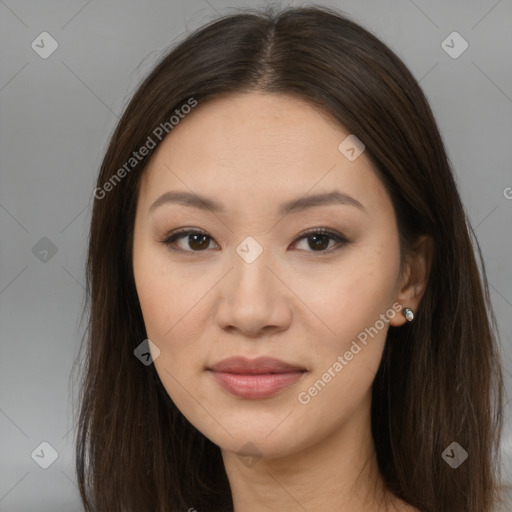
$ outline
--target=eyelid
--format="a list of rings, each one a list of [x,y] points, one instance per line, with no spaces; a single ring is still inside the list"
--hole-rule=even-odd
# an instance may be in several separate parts
[[[327,250],[317,251],[311,250],[306,252],[315,253],[319,255],[326,254],[330,254],[350,242],[344,235],[335,230],[323,227],[317,228],[310,228],[299,234],[291,244],[295,244],[303,239],[316,234],[324,235],[338,243],[336,245]],[[172,250],[183,253],[198,254],[206,252],[206,250],[196,251],[190,250],[186,250],[179,248],[171,247],[172,244],[181,238],[184,238],[188,235],[198,234],[207,236],[212,241],[218,245],[214,238],[205,231],[198,228],[190,228],[184,227],[170,233],[162,240],[160,242]]]

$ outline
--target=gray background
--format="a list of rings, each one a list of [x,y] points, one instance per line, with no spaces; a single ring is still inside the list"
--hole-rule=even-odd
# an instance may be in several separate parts
[[[0,323],[1,327],[0,388],[0,511],[80,510],[73,459],[73,405],[77,390],[72,385],[71,373],[83,332],[80,318],[83,306],[85,254],[95,178],[110,135],[132,91],[166,49],[200,25],[239,6],[259,7],[265,2],[183,1],[42,1],[0,0],[0,175]],[[341,9],[378,36],[401,56],[418,80],[429,99],[444,137],[465,206],[482,248],[501,335],[506,369],[512,365],[512,277],[510,272],[512,209],[512,118],[512,4],[511,0],[449,1],[394,0],[389,2],[340,0],[320,3]],[[512,482],[512,404],[507,404],[502,449],[506,483]],[[58,452],[58,459],[47,469],[42,469],[30,455],[45,440]],[[470,44],[459,58],[449,56],[440,44],[455,30]],[[58,42],[58,49],[44,60],[30,45],[45,30]],[[507,371],[509,397],[512,382]]]

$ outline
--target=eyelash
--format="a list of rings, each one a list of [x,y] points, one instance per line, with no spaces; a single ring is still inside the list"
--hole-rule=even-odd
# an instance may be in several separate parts
[[[324,235],[338,243],[339,244],[329,249],[316,251],[312,250],[307,250],[307,252],[322,254],[331,253],[342,248],[342,247],[350,242],[347,239],[337,232],[331,231],[325,228],[316,228],[303,233],[293,242],[296,243],[303,239],[311,238],[315,235]],[[195,253],[199,254],[204,252],[208,249],[204,249],[199,251],[189,250],[173,247],[174,243],[181,238],[195,234],[204,235],[211,240],[214,239],[202,230],[185,228],[172,233],[160,242],[173,251],[184,253]]]

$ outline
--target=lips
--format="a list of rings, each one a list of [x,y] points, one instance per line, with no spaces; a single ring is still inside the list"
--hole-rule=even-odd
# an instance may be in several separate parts
[[[253,375],[284,373],[289,373],[307,370],[302,367],[288,363],[278,359],[267,357],[260,357],[252,360],[242,357],[232,357],[223,360],[215,364],[209,369],[214,372]]]
[[[251,360],[243,357],[232,357],[215,364],[208,370],[220,386],[232,395],[245,399],[261,399],[270,397],[301,380],[307,371],[305,368],[273,358],[263,357]]]

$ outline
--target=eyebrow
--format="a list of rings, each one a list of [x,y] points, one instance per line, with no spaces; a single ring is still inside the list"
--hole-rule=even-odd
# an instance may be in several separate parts
[[[356,199],[349,195],[336,190],[333,191],[306,196],[288,201],[280,205],[278,212],[281,216],[293,212],[302,211],[314,207],[333,204],[347,205],[356,207],[361,210],[365,211],[365,207]],[[203,210],[209,210],[215,213],[224,213],[226,210],[222,204],[211,198],[198,194],[185,191],[169,191],[164,194],[154,201],[149,210],[150,212],[162,205],[171,203],[175,203]]]

